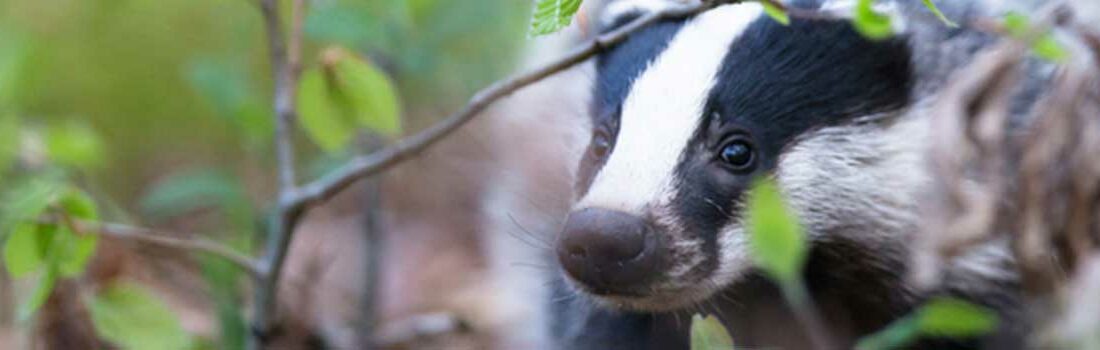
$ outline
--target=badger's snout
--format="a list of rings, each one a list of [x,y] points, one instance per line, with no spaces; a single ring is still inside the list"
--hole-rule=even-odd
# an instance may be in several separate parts
[[[557,255],[566,273],[593,294],[602,295],[610,294],[627,296],[639,294],[659,273],[660,259],[659,238],[649,223],[643,218],[623,212],[606,209],[589,208],[575,211],[569,215],[557,247]]]

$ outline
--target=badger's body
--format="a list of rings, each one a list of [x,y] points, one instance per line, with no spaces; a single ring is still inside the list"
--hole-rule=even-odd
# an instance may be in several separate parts
[[[928,108],[951,75],[995,39],[968,29],[943,27],[917,0],[887,3],[901,18],[901,36],[885,41],[869,41],[854,31],[846,20],[794,18],[788,27],[768,18],[757,3],[724,5],[687,20],[665,20],[641,31],[598,59],[593,108],[593,138],[579,168],[576,202],[556,248],[564,273],[550,306],[554,313],[552,332],[560,349],[686,349],[691,314],[698,312],[717,314],[730,329],[739,346],[808,349],[809,341],[773,285],[754,268],[743,223],[742,206],[750,183],[759,176],[773,176],[802,222],[813,248],[804,276],[836,346],[844,348],[902,316],[932,295],[951,295],[989,306],[1001,313],[1001,329],[992,336],[968,342],[929,339],[924,342],[934,348],[1018,348],[1026,332],[1012,260],[1005,248],[994,244],[976,249],[946,268],[940,285],[932,290],[919,289],[907,283],[910,244],[922,228],[921,200],[931,185],[925,158],[929,138]],[[941,9],[960,22],[989,12],[972,2],[943,2]],[[622,24],[641,12],[660,1],[628,1],[606,22]],[[833,2],[798,5],[812,8],[845,6]]]

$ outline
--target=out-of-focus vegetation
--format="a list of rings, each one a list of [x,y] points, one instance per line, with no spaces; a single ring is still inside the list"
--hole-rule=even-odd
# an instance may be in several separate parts
[[[20,309],[17,326],[26,326],[61,281],[82,275],[96,246],[95,236],[81,235],[71,220],[100,220],[168,227],[182,225],[250,255],[258,225],[272,200],[274,183],[272,78],[267,39],[257,0],[0,0],[0,190],[6,198],[0,214],[0,242],[4,242],[7,271],[30,280],[14,292]],[[473,91],[511,71],[524,38],[531,3],[511,0],[446,1],[442,0],[310,0],[304,22],[302,131],[295,141],[303,177],[313,177],[360,148],[352,140],[368,132],[391,138],[419,129],[459,106]],[[231,264],[213,257],[199,257],[198,266],[217,320],[215,339],[199,339],[181,332],[180,322],[154,294],[130,280],[81,289],[80,295],[100,338],[128,348],[243,348],[247,333],[243,312],[242,273]],[[383,94],[356,94],[356,89],[333,90],[328,70],[338,71],[339,84],[352,84]],[[4,304],[0,306],[0,331],[15,311]],[[214,218],[188,219],[195,212],[214,212]],[[43,215],[62,222],[35,224]],[[0,333],[0,347],[9,345]]]

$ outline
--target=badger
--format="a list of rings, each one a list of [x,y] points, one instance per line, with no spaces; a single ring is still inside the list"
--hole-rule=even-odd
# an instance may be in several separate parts
[[[931,181],[925,158],[930,138],[929,107],[953,74],[999,37],[965,27],[953,28],[943,24],[917,0],[878,1],[881,10],[895,14],[895,37],[873,41],[859,34],[848,20],[834,16],[794,17],[787,26],[770,18],[756,1],[722,5],[687,19],[664,19],[635,33],[597,58],[591,107],[591,137],[576,174],[576,200],[556,241],[555,252],[560,271],[549,304],[554,349],[687,349],[691,314],[702,313],[718,316],[741,348],[809,349],[813,346],[779,291],[753,263],[744,217],[746,193],[756,177],[774,178],[801,223],[812,248],[803,276],[835,348],[850,348],[861,337],[881,329],[930,298],[940,296],[958,297],[997,310],[1001,321],[996,331],[980,339],[922,339],[917,348],[1021,348],[1028,329],[1015,264],[1005,245],[995,241],[972,250],[945,267],[941,281],[933,288],[918,288],[909,281],[909,246],[924,224],[920,202]],[[606,32],[668,4],[663,1],[624,0],[611,4],[601,22]],[[940,9],[960,23],[999,11],[980,1],[941,1]],[[854,1],[797,1],[789,6],[826,13],[849,14]],[[1036,99],[1021,92],[1022,100]]]

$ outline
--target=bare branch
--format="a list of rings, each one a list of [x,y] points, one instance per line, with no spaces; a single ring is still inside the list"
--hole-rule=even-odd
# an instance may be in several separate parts
[[[219,243],[203,239],[193,239],[177,238],[182,234],[114,223],[106,223],[76,219],[64,214],[60,220],[45,220],[41,222],[53,224],[63,223],[78,234],[89,234],[152,245],[209,254],[230,262],[255,277],[261,274],[260,270],[251,257],[235,251]]]
[[[377,152],[355,158],[321,178],[303,186],[292,200],[294,206],[305,207],[314,205],[331,197],[359,179],[377,174],[399,163],[420,153],[474,118],[494,102],[515,92],[520,89],[581,63],[610,47],[624,40],[631,34],[661,19],[686,17],[708,9],[707,5],[699,4],[692,4],[674,7],[644,16],[617,30],[600,36],[590,41],[563,57],[537,69],[500,81],[477,93],[464,108],[426,129]]]

